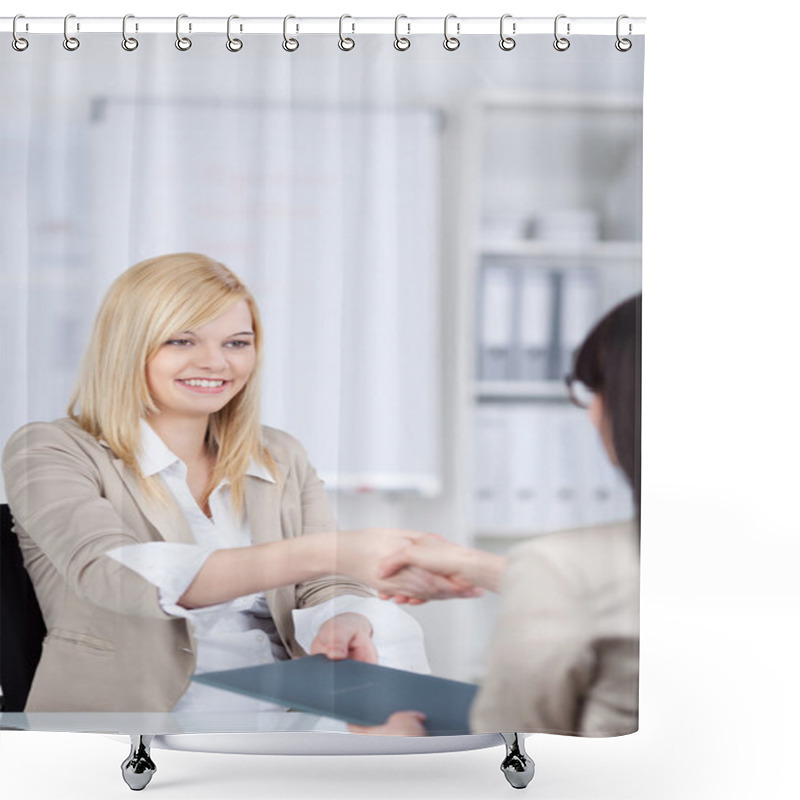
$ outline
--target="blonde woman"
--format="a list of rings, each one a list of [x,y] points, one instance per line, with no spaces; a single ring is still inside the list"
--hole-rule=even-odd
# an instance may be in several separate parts
[[[457,585],[414,568],[386,581],[378,578],[378,562],[423,536],[407,530],[371,530],[338,533],[322,485],[299,442],[285,432],[259,425],[259,376],[262,330],[254,297],[228,268],[203,255],[183,253],[146,260],[127,270],[110,288],[99,311],[65,420],[27,425],[12,436],[2,458],[6,490],[20,544],[46,622],[47,634],[25,711],[148,711],[267,710],[272,706],[190,682],[196,672],[241,667],[318,652],[424,671],[427,667],[418,625],[396,607],[376,599],[368,584],[388,594],[457,595]]]

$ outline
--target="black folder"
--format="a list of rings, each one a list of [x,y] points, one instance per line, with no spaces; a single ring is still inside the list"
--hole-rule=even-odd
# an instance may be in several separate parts
[[[293,660],[248,668],[206,673],[194,676],[193,680],[218,688],[277,703],[296,710],[340,719],[360,725],[373,726],[382,724],[395,711],[415,710],[426,714],[425,726],[430,735],[469,735],[469,709],[478,690],[477,685],[351,660],[330,660],[322,654]]]

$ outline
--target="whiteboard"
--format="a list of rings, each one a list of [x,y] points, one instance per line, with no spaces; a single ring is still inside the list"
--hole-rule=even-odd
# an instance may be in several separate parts
[[[263,422],[298,436],[329,487],[351,490],[411,491],[433,496],[440,491],[441,344],[439,310],[439,134],[436,114],[429,109],[301,106],[234,101],[112,100],[95,102],[91,122],[91,202],[93,271],[105,286],[131,263],[166,252],[201,251],[227,264],[251,287],[259,303],[265,328]]]

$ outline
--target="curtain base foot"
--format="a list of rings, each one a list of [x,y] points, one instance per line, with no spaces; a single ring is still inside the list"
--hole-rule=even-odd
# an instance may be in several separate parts
[[[131,735],[131,750],[129,756],[123,761],[121,768],[123,780],[133,791],[141,791],[148,785],[157,769],[150,755],[150,745],[153,735]]]
[[[523,736],[518,733],[502,733],[506,748],[506,756],[500,767],[508,782],[513,788],[522,789],[526,788],[533,778],[535,773],[535,764],[525,751]]]

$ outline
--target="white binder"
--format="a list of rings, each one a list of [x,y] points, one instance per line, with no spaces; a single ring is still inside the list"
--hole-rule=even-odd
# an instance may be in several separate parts
[[[509,489],[508,451],[511,439],[511,429],[507,406],[479,405],[475,413],[475,445],[473,455],[474,483],[473,506],[474,528],[482,532],[493,533],[508,527]]]
[[[509,490],[508,527],[516,532],[533,533],[542,530],[546,497],[544,490],[547,473],[547,440],[546,421],[543,417],[542,408],[536,405],[509,407],[511,438],[508,457],[509,463]]]
[[[574,527],[581,523],[580,502],[581,465],[579,444],[580,440],[580,423],[585,422],[576,417],[569,408],[561,406],[553,406],[548,409],[547,429],[548,447],[547,455],[548,473],[546,524],[547,530],[556,530]]]
[[[513,377],[514,270],[509,264],[495,263],[484,264],[482,277],[481,314],[479,348],[479,378],[489,381],[508,380]]]
[[[553,275],[544,270],[529,268],[522,270],[520,285],[519,346],[520,355],[518,377],[523,380],[532,381],[541,381],[550,378],[550,354],[553,342],[555,299]]]
[[[597,321],[599,314],[599,295],[596,275],[586,270],[572,269],[563,274],[561,287],[560,342],[559,377],[568,374],[572,365],[572,357],[574,352]]]

